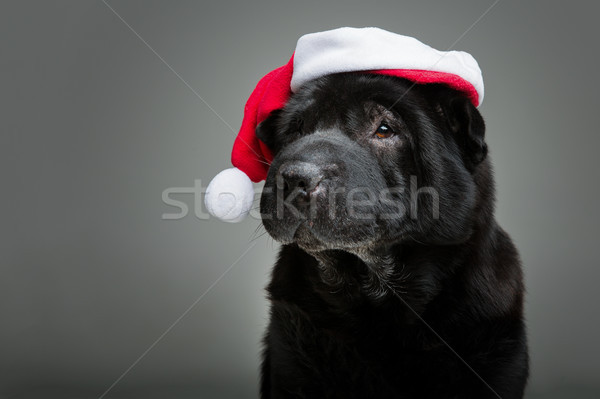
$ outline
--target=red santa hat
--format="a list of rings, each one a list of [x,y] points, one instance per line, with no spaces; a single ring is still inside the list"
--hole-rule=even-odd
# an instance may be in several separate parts
[[[375,27],[361,28],[344,27],[332,30],[304,35],[298,41],[294,52],[288,63],[270,72],[260,80],[246,103],[241,128],[234,142],[231,161],[234,167],[221,172],[210,182],[205,195],[205,204],[210,213],[224,221],[235,222],[243,220],[253,204],[254,193],[252,182],[259,182],[266,178],[272,156],[268,147],[255,136],[255,128],[274,110],[283,108],[291,94],[295,92],[305,83],[313,79],[333,73],[362,71],[405,78],[418,84],[437,83],[445,84],[467,96],[476,107],[483,101],[484,87],[481,72],[476,60],[469,53],[457,51],[438,51],[414,38],[393,33]]]

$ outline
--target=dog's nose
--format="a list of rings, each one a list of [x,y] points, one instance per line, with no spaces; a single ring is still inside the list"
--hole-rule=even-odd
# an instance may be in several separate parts
[[[305,162],[297,162],[287,163],[281,166],[278,172],[277,179],[277,184],[278,188],[283,190],[284,195],[287,199],[288,195],[293,195],[295,200],[300,203],[304,203],[308,201],[311,195],[323,178],[323,172],[321,168],[314,164]]]

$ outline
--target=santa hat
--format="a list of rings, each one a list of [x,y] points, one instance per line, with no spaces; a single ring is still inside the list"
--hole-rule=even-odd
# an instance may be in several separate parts
[[[274,110],[283,108],[291,94],[295,92],[305,83],[313,79],[333,73],[362,71],[405,78],[418,84],[437,83],[444,84],[464,94],[477,107],[483,101],[484,89],[481,72],[475,59],[468,53],[457,51],[437,51],[414,38],[396,34],[375,27],[361,28],[344,27],[332,30],[304,35],[298,40],[295,51],[288,63],[270,72],[260,80],[246,103],[241,128],[235,140],[231,159],[234,167],[220,172],[209,184],[205,197],[206,207],[212,215],[229,222],[237,222],[243,220],[253,204],[254,193],[252,182],[259,182],[266,178],[272,156],[268,147],[255,136],[255,128]]]

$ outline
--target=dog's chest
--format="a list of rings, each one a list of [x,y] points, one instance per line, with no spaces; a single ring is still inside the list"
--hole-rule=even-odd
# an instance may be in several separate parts
[[[411,331],[402,333],[388,323],[367,318],[362,319],[356,314],[352,315],[353,327],[332,322],[326,325],[319,325],[318,315],[313,314],[309,315],[295,305],[287,304],[275,304],[268,338],[271,351],[271,364],[278,365],[272,371],[278,381],[284,381],[296,390],[300,390],[310,397],[312,392],[319,392],[319,397],[339,397],[341,391],[349,398],[371,397],[375,391],[382,398],[392,395],[409,394],[432,375],[431,365],[448,357],[443,354],[443,348],[432,346],[416,338],[420,333]]]

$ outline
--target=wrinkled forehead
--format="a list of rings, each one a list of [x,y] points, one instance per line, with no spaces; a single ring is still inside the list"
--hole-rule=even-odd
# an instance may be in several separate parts
[[[356,75],[345,77],[333,76],[305,86],[291,97],[283,111],[282,123],[294,125],[297,129],[307,133],[317,130],[336,128],[353,130],[365,125],[385,118],[390,119],[399,118],[407,109],[414,100],[414,95],[408,91],[408,86],[399,80],[387,79],[371,79]]]

